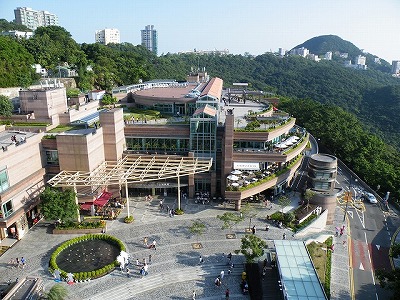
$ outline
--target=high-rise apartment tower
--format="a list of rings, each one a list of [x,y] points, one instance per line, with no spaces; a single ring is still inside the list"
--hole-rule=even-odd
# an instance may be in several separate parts
[[[102,30],[97,30],[95,33],[95,41],[96,43],[100,43],[106,45],[110,43],[114,43],[116,44],[120,43],[120,33],[118,29],[104,29]]]
[[[39,27],[44,26],[50,26],[54,25],[59,26],[57,15],[51,13],[47,11],[38,11],[31,8],[25,7],[18,7],[14,10],[15,18],[15,22],[18,24],[24,25],[34,31]]]
[[[154,28],[154,25],[147,25],[144,30],[141,30],[141,44],[145,47],[150,51],[156,54],[157,54],[158,46],[158,36],[157,32]]]

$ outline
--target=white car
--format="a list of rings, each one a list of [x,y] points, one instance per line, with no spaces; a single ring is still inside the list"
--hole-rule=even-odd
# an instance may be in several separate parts
[[[366,193],[364,196],[366,200],[367,200],[371,203],[376,204],[378,202],[375,196],[371,193]]]

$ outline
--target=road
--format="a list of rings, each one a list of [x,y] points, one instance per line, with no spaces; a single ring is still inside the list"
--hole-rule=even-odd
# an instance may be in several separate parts
[[[389,257],[389,250],[392,237],[400,223],[399,217],[393,213],[389,215],[381,209],[381,203],[373,204],[365,202],[361,204],[360,199],[365,187],[360,186],[357,181],[353,180],[349,174],[338,168],[338,173],[336,186],[342,187],[345,191],[351,191],[353,196],[358,200],[358,204],[354,205],[348,205],[347,215],[350,226],[350,230],[346,233],[351,235],[349,240],[351,244],[349,248],[350,262],[352,270],[353,279],[354,299],[359,300],[366,300],[389,299],[391,293],[387,290],[382,289],[376,281],[374,275],[376,269],[391,269]]]

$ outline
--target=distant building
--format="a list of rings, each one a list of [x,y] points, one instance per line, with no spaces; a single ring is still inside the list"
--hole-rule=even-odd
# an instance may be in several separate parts
[[[392,62],[392,74],[397,75],[399,75],[400,73],[400,60],[395,60],[393,61]]]
[[[285,56],[286,52],[286,50],[282,48],[279,48],[278,51],[279,56]]]
[[[100,43],[106,45],[110,43],[120,44],[120,33],[118,29],[106,29],[108,28],[101,30],[97,30],[95,33],[95,41],[96,43]]]
[[[35,69],[35,73],[38,74],[39,74],[43,77],[44,77],[48,75],[47,72],[48,71],[39,64],[35,64],[31,66]]]
[[[303,57],[307,57],[309,54],[310,53],[308,49],[303,47],[300,48],[292,49],[290,52],[291,55],[298,55]]]
[[[7,36],[9,36],[17,38],[23,38],[28,39],[33,36],[33,32],[20,31],[14,30],[10,30],[12,31],[8,31],[0,32],[0,35]]]
[[[150,51],[156,54],[157,54],[158,48],[158,36],[157,32],[154,28],[154,25],[147,25],[144,30],[141,30],[141,44],[145,47]]]
[[[215,55],[225,55],[229,54],[229,50],[228,49],[218,50],[217,49],[213,50],[200,50],[194,49],[192,52],[191,50],[187,51],[178,52],[178,54],[194,54]]]
[[[15,22],[18,24],[24,25],[34,31],[39,27],[46,26],[59,25],[57,15],[51,13],[47,11],[38,11],[31,8],[25,7],[19,7],[14,10],[15,18]]]
[[[324,59],[327,60],[332,60],[332,53],[333,52],[329,51],[324,55]]]
[[[366,57],[364,56],[358,55],[357,57],[356,55],[355,61],[355,65],[366,65]]]
[[[321,60],[320,59],[318,55],[310,53],[310,54],[307,55],[308,60],[309,59],[317,62]]]

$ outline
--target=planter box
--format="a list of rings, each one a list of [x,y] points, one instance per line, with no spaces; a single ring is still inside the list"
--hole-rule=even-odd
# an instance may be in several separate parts
[[[102,232],[104,228],[94,228],[92,229],[53,229],[53,234],[87,234],[102,233]]]

